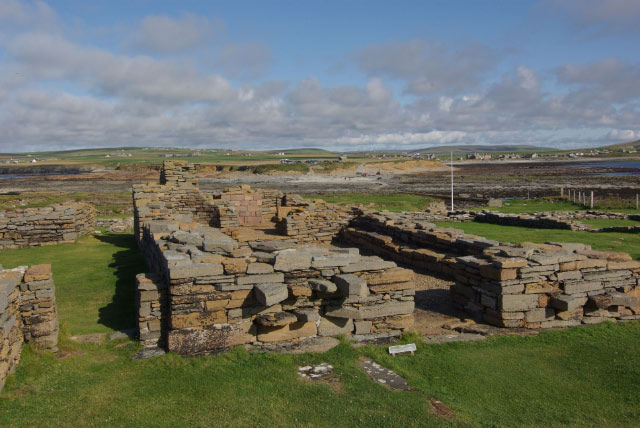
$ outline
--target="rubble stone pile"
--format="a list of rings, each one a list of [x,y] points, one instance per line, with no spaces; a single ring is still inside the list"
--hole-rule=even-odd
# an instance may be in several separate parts
[[[521,244],[502,243],[467,234],[460,230],[441,228],[426,222],[417,222],[413,219],[388,213],[378,213],[355,218],[341,236],[346,243],[367,249],[383,257],[420,269],[442,274],[456,281],[450,292],[456,305],[478,319],[502,327],[548,328],[596,323],[609,319],[640,319],[640,308],[638,301],[640,294],[640,262],[632,260],[628,254],[595,251],[583,244],[548,243],[544,244],[525,243]]]
[[[19,360],[24,342],[32,342],[39,348],[44,349],[57,350],[58,330],[58,325],[54,283],[52,278],[50,265],[35,265],[30,267],[21,267],[3,270],[0,266],[0,391],[4,383],[7,375],[13,371]]]
[[[138,276],[140,338],[145,345],[152,346],[166,342],[168,350],[187,355],[221,351],[237,345],[282,342],[317,336],[398,334],[413,324],[414,296],[413,272],[376,257],[362,257],[356,249],[339,249],[297,246],[289,241],[249,242],[250,247],[239,247],[238,243],[218,229],[207,227],[181,229],[177,223],[164,222],[145,228],[141,249],[154,275]]]
[[[69,202],[69,203],[54,204],[46,207],[9,210],[0,212],[0,250],[67,243],[75,242],[79,236],[92,232],[95,228],[95,209],[90,204],[84,203]]]
[[[117,233],[131,232],[133,229],[133,216],[128,218],[98,218],[96,221],[96,228],[105,228],[108,232]]]

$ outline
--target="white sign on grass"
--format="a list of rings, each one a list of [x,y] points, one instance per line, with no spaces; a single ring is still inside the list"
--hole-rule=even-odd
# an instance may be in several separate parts
[[[390,346],[388,349],[389,353],[394,356],[397,354],[409,352],[413,355],[417,348],[415,343],[411,343],[413,344],[402,345]]]

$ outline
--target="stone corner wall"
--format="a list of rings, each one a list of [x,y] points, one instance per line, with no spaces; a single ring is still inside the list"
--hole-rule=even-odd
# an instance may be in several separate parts
[[[90,233],[96,228],[96,212],[93,206],[87,203],[69,202],[67,203],[55,204],[45,207],[0,211],[0,250],[67,243],[75,242],[79,236]]]
[[[188,161],[165,160],[162,166],[160,176],[160,184],[185,185],[197,186],[198,182],[197,175],[197,170],[198,164],[188,162]]]
[[[167,350],[185,355],[219,352],[238,345],[277,346],[319,336],[358,335],[367,337],[378,334],[398,335],[413,324],[414,296],[413,272],[376,257],[362,257],[356,249],[337,249],[299,246],[288,241],[252,242],[241,248],[237,242],[217,229],[202,226],[193,228],[181,229],[170,223],[151,223],[144,230],[141,249],[153,274],[138,275],[138,316],[140,336],[145,346],[154,347],[166,343]]]
[[[24,342],[33,342],[37,348],[57,351],[58,331],[59,331],[55,296],[55,288],[52,277],[50,265],[35,265],[30,267],[20,267],[12,269],[0,270],[0,391],[4,383],[7,375],[13,371],[19,360]]]

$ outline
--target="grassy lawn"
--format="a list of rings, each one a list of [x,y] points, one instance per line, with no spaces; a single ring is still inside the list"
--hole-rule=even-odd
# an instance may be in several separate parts
[[[0,426],[5,427],[361,427],[479,427],[554,426],[634,427],[640,419],[640,396],[637,392],[637,381],[640,377],[640,323],[635,322],[540,333],[539,337],[492,337],[483,342],[431,345],[412,335],[403,340],[417,343],[418,353],[391,358],[383,346],[352,348],[345,343],[324,354],[248,354],[243,348],[217,356],[186,358],[170,355],[148,360],[131,360],[139,345],[125,339],[100,345],[78,345],[62,337],[60,348],[68,355],[61,359],[48,352],[35,352],[26,347],[15,374],[10,376],[0,398]],[[0,261],[7,267],[25,263],[53,263],[61,321],[69,333],[100,332],[133,325],[133,275],[145,269],[131,235],[107,235],[99,238],[85,237],[77,244],[1,252]],[[364,355],[404,376],[416,391],[395,393],[376,383],[357,367],[357,360]],[[332,363],[341,382],[328,384],[300,381],[297,375],[297,366],[323,362]],[[439,418],[430,409],[429,399],[438,398],[455,412],[452,419]],[[111,315],[102,318],[106,307]]]
[[[590,225],[596,228],[601,228],[619,226],[636,226],[640,225],[640,222],[632,220],[622,219],[580,219],[579,222]]]
[[[461,229],[468,233],[485,237],[489,239],[507,242],[531,242],[542,243],[550,241],[555,242],[577,242],[591,245],[594,250],[625,252],[630,254],[636,259],[640,259],[640,234],[575,232],[566,230],[544,229],[537,229],[514,226],[506,226],[483,223],[469,222],[458,223],[443,222],[435,224],[442,227]]]
[[[590,209],[580,204],[576,204],[566,199],[558,198],[539,198],[537,199],[515,199],[503,201],[503,207],[484,207],[486,209],[503,213],[525,213],[561,211],[585,211]],[[629,201],[602,201],[600,206],[596,205],[593,210],[624,213],[639,213],[639,211],[628,207]]]
[[[576,204],[566,200],[557,198],[543,198],[539,199],[516,199],[503,201],[503,207],[487,207],[486,209],[503,213],[531,213],[543,211],[571,211],[582,210],[586,209],[582,205]]]
[[[22,265],[51,264],[55,283],[59,317],[61,323],[71,335],[98,332],[106,332],[135,326],[134,296],[135,288],[135,274],[147,271],[132,234],[106,234],[102,236],[87,236],[80,239],[78,243],[4,251],[0,251],[0,263],[6,268]]]
[[[425,209],[429,203],[433,201],[431,198],[419,195],[403,194],[374,194],[350,193],[348,194],[306,194],[302,196],[307,199],[322,199],[329,203],[346,204],[354,203],[369,204],[374,204],[375,208],[381,210],[388,210],[393,212],[414,211],[420,211]]]

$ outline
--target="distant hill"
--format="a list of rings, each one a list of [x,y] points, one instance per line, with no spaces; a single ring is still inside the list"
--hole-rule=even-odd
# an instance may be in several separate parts
[[[640,140],[629,142],[621,143],[600,147],[603,149],[635,149],[640,150]]]
[[[497,152],[544,151],[553,151],[558,149],[529,145],[452,145],[450,146],[440,146],[424,148],[411,151],[413,153],[447,153],[452,151],[458,153]]]
[[[316,154],[318,155],[323,154],[332,154],[333,152],[324,149],[310,148],[302,148],[298,149],[275,150],[268,152],[272,154],[280,153],[284,153],[287,155],[293,155]]]

